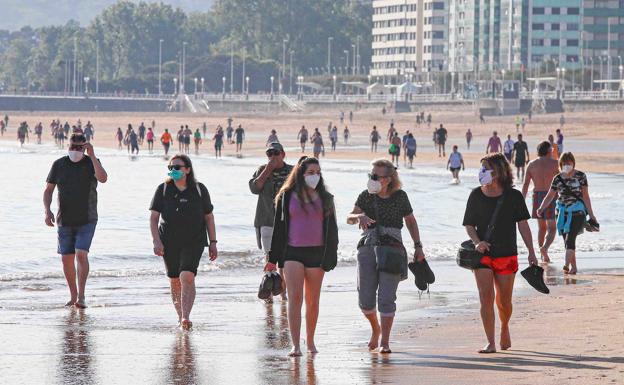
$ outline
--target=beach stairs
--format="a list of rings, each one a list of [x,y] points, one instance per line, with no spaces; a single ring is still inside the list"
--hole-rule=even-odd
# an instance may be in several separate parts
[[[185,110],[187,110],[192,113],[197,113],[197,109],[187,94],[181,94],[180,96],[182,99],[182,103],[181,103],[184,107]]]
[[[280,106],[283,105],[287,107],[291,112],[303,112],[304,110],[304,104],[293,100],[286,95],[283,94],[279,96],[279,102]]]

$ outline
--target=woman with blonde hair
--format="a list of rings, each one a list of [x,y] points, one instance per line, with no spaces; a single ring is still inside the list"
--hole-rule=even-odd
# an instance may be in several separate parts
[[[370,173],[367,188],[359,194],[352,211],[347,218],[347,224],[357,224],[363,232],[358,245],[357,261],[358,267],[358,286],[359,306],[364,315],[370,323],[372,334],[367,347],[371,350],[379,349],[380,353],[391,353],[389,341],[396,309],[396,293],[399,282],[407,278],[407,257],[401,236],[401,230],[404,224],[407,228],[414,243],[413,261],[421,263],[425,260],[417,223],[406,192],[401,189],[402,185],[395,166],[389,160],[379,159],[372,162],[372,169]],[[378,264],[375,248],[382,245],[395,247],[403,251],[402,256],[396,257],[401,268],[385,268]],[[379,310],[380,320],[376,314]]]
[[[482,168],[479,172],[479,179],[481,186],[474,189],[469,196],[463,221],[465,228],[477,251],[484,255],[479,262],[477,267],[473,269],[479,293],[481,319],[488,343],[478,353],[496,353],[494,300],[496,301],[500,323],[500,346],[503,351],[511,347],[509,324],[512,312],[512,297],[515,274],[518,269],[516,226],[528,250],[528,261],[530,265],[538,263],[533,247],[531,231],[528,222],[530,215],[521,192],[513,188],[513,171],[502,153],[489,154],[481,159]],[[492,217],[496,214],[493,225],[489,227]]]
[[[338,234],[333,196],[326,190],[318,159],[304,156],[294,167],[275,198],[275,215],[269,260],[265,267],[265,271],[275,271],[278,267],[283,267],[288,298],[288,322],[293,346],[289,356],[301,356],[300,341],[301,317],[301,309],[304,298],[306,305],[306,340],[308,353],[317,353],[314,338],[319,311],[320,294],[324,273],[332,270],[337,262]]]

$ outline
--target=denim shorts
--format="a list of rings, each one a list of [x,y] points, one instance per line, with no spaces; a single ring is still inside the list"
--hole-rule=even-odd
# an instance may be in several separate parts
[[[80,226],[58,226],[58,253],[62,255],[71,254],[75,254],[76,249],[80,250],[89,251],[97,223],[93,222]]]

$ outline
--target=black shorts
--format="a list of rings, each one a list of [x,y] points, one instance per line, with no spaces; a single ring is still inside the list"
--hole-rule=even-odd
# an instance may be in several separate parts
[[[523,167],[527,164],[526,163],[525,159],[519,159],[514,162],[516,167],[518,168]]]
[[[459,167],[456,168],[450,167],[450,170],[451,172],[460,171],[461,168]]]
[[[317,268],[321,267],[324,250],[324,246],[302,247],[295,247],[288,245],[287,248],[284,259],[284,261],[294,261],[302,263],[306,268]]]
[[[204,245],[192,244],[190,245],[186,244],[182,245],[176,244],[166,244],[164,248],[164,260],[167,272],[167,276],[170,278],[178,278],[181,271],[188,271],[196,275],[200,260],[205,247]]]

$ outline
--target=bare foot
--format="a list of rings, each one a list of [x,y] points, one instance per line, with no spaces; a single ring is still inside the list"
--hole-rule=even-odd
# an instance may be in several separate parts
[[[548,254],[548,250],[543,246],[539,248],[539,250],[541,255],[542,261],[546,263],[550,263],[550,259]]]
[[[511,346],[511,339],[509,329],[508,327],[504,328],[501,328],[500,337],[500,342],[501,350],[508,350]]]
[[[568,274],[572,275],[576,275],[577,273],[577,269],[574,267],[572,267],[568,272]]]
[[[75,299],[71,299],[71,300],[67,302],[64,306],[66,307],[70,307],[75,305],[76,304],[76,300]]]
[[[379,353],[385,354],[389,354],[393,352],[392,351],[387,345],[385,346],[381,346],[379,349]]]
[[[318,351],[313,341],[312,343],[308,343],[307,348],[307,352],[310,354],[314,354],[318,353]]]
[[[478,351],[478,353],[483,354],[487,354],[496,353],[496,349],[495,344],[487,344],[485,347]]]
[[[298,357],[302,356],[302,355],[301,351],[299,347],[293,347],[288,354],[289,357]]]
[[[84,298],[82,298],[75,302],[75,307],[80,308],[78,309],[83,309],[87,308],[86,302]]]
[[[180,321],[180,326],[181,330],[183,330],[187,331],[191,329],[193,325],[191,321],[187,319],[182,319],[181,323]]]
[[[380,329],[379,327],[372,329],[372,332],[370,340],[368,344],[368,347],[370,351],[377,349],[379,346]]]

